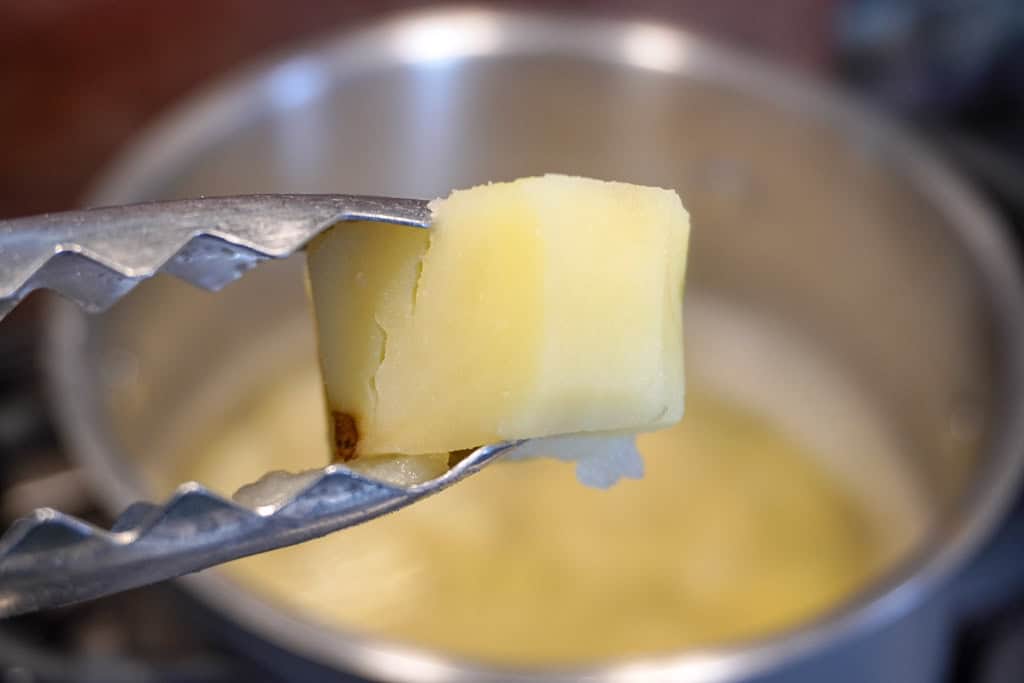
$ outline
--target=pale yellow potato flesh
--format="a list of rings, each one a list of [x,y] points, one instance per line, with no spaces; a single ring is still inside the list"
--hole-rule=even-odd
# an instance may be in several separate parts
[[[439,454],[393,455],[361,458],[348,463],[349,468],[365,476],[399,486],[410,486],[436,478],[448,471],[449,453],[437,453]]]
[[[317,322],[320,358],[336,457],[346,460],[365,455],[449,452],[506,440],[565,434],[651,431],[677,422],[683,413],[682,300],[689,226],[688,216],[676,194],[668,190],[563,176],[545,176],[457,191],[433,204],[434,221],[429,231],[372,223],[340,224],[315,240],[308,248],[309,281]]]

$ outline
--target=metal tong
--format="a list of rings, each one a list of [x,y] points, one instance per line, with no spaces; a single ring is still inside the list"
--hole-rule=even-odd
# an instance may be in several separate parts
[[[37,509],[31,516],[16,521],[0,539],[0,617],[82,601],[171,578],[245,556],[309,540],[366,521],[415,502],[471,475],[517,442],[480,447],[439,478],[404,489],[367,478],[335,464],[292,480],[284,493],[244,504],[221,497],[195,482],[183,483],[164,506],[137,502],[122,513],[108,530],[50,508]],[[341,221],[364,220],[427,228],[432,218],[427,201],[344,195],[253,195],[158,202],[51,214],[0,221],[0,319],[31,291],[41,288],[57,290],[89,311],[102,311],[143,280],[165,271],[206,289],[217,290],[265,259],[288,257],[325,229]]]
[[[39,215],[0,221],[0,320],[31,292],[41,288],[56,290],[92,313],[104,310],[142,281],[164,271],[208,290],[219,290],[265,259],[286,257],[296,252],[318,234],[337,222],[363,220],[428,228],[432,217],[427,200],[343,195],[250,195],[154,202]]]

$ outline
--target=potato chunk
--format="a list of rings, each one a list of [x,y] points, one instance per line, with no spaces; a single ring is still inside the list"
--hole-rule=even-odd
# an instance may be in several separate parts
[[[308,266],[334,450],[340,460],[387,453],[434,453],[465,449],[505,440],[580,433],[616,433],[654,430],[677,422],[683,414],[682,300],[689,222],[678,196],[669,190],[564,176],[549,175],[457,191],[433,204],[434,220],[429,230],[372,223],[342,223],[317,238],[308,248]]]

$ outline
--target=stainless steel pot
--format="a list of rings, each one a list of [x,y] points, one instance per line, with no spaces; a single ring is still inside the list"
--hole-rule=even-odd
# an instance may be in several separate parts
[[[556,170],[678,188],[695,219],[687,319],[696,339],[689,370],[758,393],[806,433],[852,446],[844,469],[897,525],[908,512],[887,486],[898,471],[910,481],[925,530],[914,552],[884,577],[812,624],[759,641],[573,670],[507,671],[326,629],[276,609],[215,571],[186,578],[182,584],[207,605],[257,637],[329,668],[402,681],[498,680],[849,681],[935,681],[945,667],[947,637],[941,583],[974,552],[998,519],[1018,484],[1024,426],[1024,288],[1003,227],[970,190],[907,135],[835,94],[662,25],[568,19],[481,10],[450,10],[408,15],[348,34],[220,82],[168,116],[117,161],[91,198],[93,204],[201,194],[272,191],[361,193],[430,196],[483,181]],[[224,411],[224,389],[206,379],[246,358],[231,390],[257,379],[281,355],[306,353],[309,344],[298,261],[269,264],[214,297],[167,279],[145,284],[107,315],[88,319],[65,305],[54,308],[49,349],[54,403],[67,441],[113,510],[152,495],[179,438]],[[817,366],[842,374],[863,409],[837,422]],[[780,331],[809,344],[791,367],[768,351]],[[761,323],[745,327],[715,325],[715,310],[742,310]],[[886,457],[876,463],[867,451],[869,433]],[[754,374],[728,379],[741,358]],[[283,344],[280,329],[300,330]]]

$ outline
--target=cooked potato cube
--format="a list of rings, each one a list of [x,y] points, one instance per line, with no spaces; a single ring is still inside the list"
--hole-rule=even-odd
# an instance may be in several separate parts
[[[317,238],[308,248],[309,276],[318,329],[319,351],[336,457],[342,460],[376,454],[448,452],[505,440],[580,433],[618,433],[654,430],[677,422],[683,414],[682,299],[689,226],[688,216],[674,191],[573,177],[550,175],[460,190],[433,204],[434,220],[429,230],[370,223],[343,223]]]

